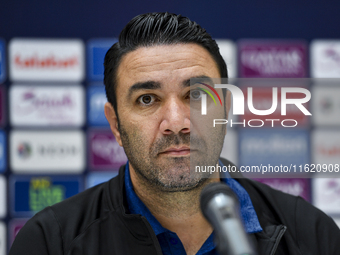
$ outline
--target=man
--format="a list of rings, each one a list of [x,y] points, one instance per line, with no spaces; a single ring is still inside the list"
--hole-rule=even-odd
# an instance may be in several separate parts
[[[129,161],[120,170],[119,175],[108,182],[87,190],[71,198],[37,213],[18,234],[10,252],[11,254],[217,254],[213,239],[213,229],[199,210],[199,196],[203,187],[212,182],[224,182],[230,186],[239,198],[244,225],[259,254],[340,254],[340,231],[330,218],[300,198],[287,195],[256,182],[245,179],[220,178],[216,173],[208,179],[205,173],[193,174],[191,160],[200,164],[231,165],[229,161],[219,158],[225,133],[223,128],[212,130],[207,139],[205,127],[190,117],[195,108],[190,108],[190,101],[199,100],[201,95],[196,86],[190,86],[190,79],[197,78],[209,79],[227,77],[227,69],[214,40],[197,24],[184,17],[166,13],[152,13],[137,16],[129,22],[120,34],[119,42],[112,46],[105,56],[105,83],[108,101],[105,107],[105,113],[118,143],[123,146]],[[219,93],[225,106],[214,114],[226,116],[229,109],[229,94]]]

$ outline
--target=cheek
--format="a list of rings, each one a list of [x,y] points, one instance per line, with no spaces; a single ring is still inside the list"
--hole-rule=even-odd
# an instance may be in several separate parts
[[[123,137],[124,135],[124,140],[128,139],[129,140],[129,144],[130,146],[138,143],[139,145],[144,144],[144,146],[147,146],[151,144],[156,138],[158,129],[158,125],[156,121],[152,118],[149,118],[145,117],[141,118],[140,116],[134,116],[130,114],[126,117],[121,119],[121,126],[122,128],[121,133],[124,132]]]
[[[128,129],[133,130],[134,133],[137,133],[144,134],[144,136],[150,136],[150,134],[154,134],[157,132],[158,128],[158,123],[157,123],[151,118],[143,117],[145,118],[131,118],[127,119],[124,121],[125,125]]]

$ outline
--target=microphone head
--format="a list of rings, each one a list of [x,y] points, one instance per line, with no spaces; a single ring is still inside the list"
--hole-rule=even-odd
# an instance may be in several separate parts
[[[200,202],[201,210],[204,216],[209,222],[216,232],[215,240],[219,254],[233,254],[237,255],[256,254],[245,231],[240,215],[240,211],[239,202],[235,193],[231,189],[230,187],[223,183],[219,182],[220,183],[212,183],[203,188],[200,198]]]
[[[237,203],[238,199],[236,195],[231,189],[229,186],[224,183],[220,182],[208,184],[206,187],[204,187],[201,193],[200,198],[200,206],[204,216],[207,217],[206,212],[207,207],[208,209],[208,204],[211,200],[212,198],[218,194],[223,194],[234,199],[235,203]]]

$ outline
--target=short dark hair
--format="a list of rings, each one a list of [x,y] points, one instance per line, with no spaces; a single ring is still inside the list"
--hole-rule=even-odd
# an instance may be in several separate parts
[[[135,17],[129,22],[121,32],[119,36],[119,41],[112,46],[106,53],[104,61],[104,82],[108,101],[113,107],[118,118],[116,95],[117,71],[122,58],[126,54],[140,47],[148,47],[158,45],[166,45],[186,43],[195,43],[206,49],[211,55],[215,61],[219,69],[220,74],[222,78],[228,78],[227,68],[224,60],[219,52],[219,48],[215,40],[199,25],[188,18],[183,16],[165,12],[163,13],[152,13],[142,14]]]

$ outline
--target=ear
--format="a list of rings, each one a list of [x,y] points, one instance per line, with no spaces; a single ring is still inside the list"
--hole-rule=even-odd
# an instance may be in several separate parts
[[[122,146],[122,143],[120,133],[118,129],[118,119],[115,112],[113,106],[112,107],[111,103],[107,102],[104,107],[104,110],[106,118],[108,121],[110,125],[110,128],[117,141],[120,146]]]
[[[225,109],[226,115],[226,119],[228,119],[229,113],[231,106],[231,92],[228,90],[226,90],[225,103]],[[227,130],[226,128],[226,132],[227,134]]]

